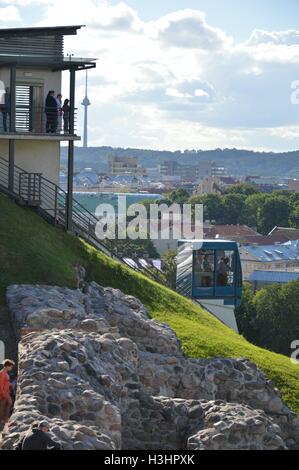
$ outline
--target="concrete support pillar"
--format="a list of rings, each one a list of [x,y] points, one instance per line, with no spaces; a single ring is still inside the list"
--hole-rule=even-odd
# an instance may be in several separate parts
[[[66,219],[66,229],[71,232],[72,229],[72,222],[73,200],[73,187],[74,165],[74,141],[70,139],[68,147],[68,183],[67,196]],[[75,77],[76,69],[74,68],[70,70],[70,118],[69,129],[70,135],[74,135],[74,128],[75,98]]]
[[[12,65],[10,68],[10,99],[9,122],[9,132],[13,134],[16,130],[15,124],[16,118],[16,66]],[[14,192],[14,176],[15,154],[15,140],[11,139],[9,141],[9,162],[8,183],[8,187],[9,191]]]

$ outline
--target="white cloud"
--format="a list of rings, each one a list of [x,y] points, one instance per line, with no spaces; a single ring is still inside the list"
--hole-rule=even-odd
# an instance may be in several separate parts
[[[295,45],[299,45],[299,31],[295,30],[291,30],[275,32],[267,31],[263,30],[255,29],[252,34],[248,40],[245,44],[248,46],[255,46],[263,44],[285,45],[290,46]]]
[[[299,63],[299,30],[290,30],[275,32],[260,30],[254,30],[249,39],[243,43],[236,46],[236,51],[246,54],[256,61],[267,63],[280,63],[284,64],[293,63]]]
[[[196,10],[187,9],[175,12],[162,17],[157,21],[151,24],[149,28],[153,35],[162,41],[168,47],[174,47],[196,49],[200,49],[206,51],[221,49],[226,46],[231,46],[232,40],[224,32],[207,24],[204,13]]]
[[[0,0],[0,4],[23,7],[40,5],[40,18],[36,25],[87,24],[75,37],[65,37],[65,50],[82,57],[98,57],[97,69],[91,71],[89,93],[92,104],[90,110],[92,131],[91,142],[95,144],[170,148],[246,146],[252,148],[268,148],[272,141],[278,149],[296,146],[296,141],[299,106],[292,106],[290,102],[291,82],[299,79],[298,67],[299,57],[298,30],[275,32],[255,30],[247,41],[237,44],[223,31],[210,25],[201,11],[187,9],[168,14],[155,21],[145,22],[141,20],[138,12],[123,2],[112,5],[110,1],[94,0],[38,0]],[[79,108],[84,94],[84,73],[78,83],[77,104]],[[82,114],[78,121],[82,124]]]
[[[8,23],[20,22],[21,20],[20,12],[19,11],[17,7],[13,6],[9,6],[1,8],[0,9],[0,22],[4,24],[10,22]]]
[[[113,5],[103,0],[71,0],[49,0],[44,2],[43,0],[23,0],[26,1],[39,1],[47,6],[43,19],[37,24],[44,25],[87,24],[89,28],[93,28],[99,33],[115,32],[119,33],[124,32],[139,32],[142,28],[142,23],[138,16],[137,12],[123,2]]]
[[[21,7],[25,7],[35,5],[45,5],[49,4],[49,0],[0,0],[0,5],[15,5]]]

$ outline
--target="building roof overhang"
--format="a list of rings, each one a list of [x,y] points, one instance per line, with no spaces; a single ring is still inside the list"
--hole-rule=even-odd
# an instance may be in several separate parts
[[[50,57],[31,55],[18,55],[20,54],[12,55],[0,54],[0,67],[9,67],[14,66],[19,67],[41,69],[50,69],[53,71],[60,71],[73,69],[80,70],[95,68],[97,59],[93,58],[86,58],[68,57],[54,56]]]
[[[65,26],[43,27],[10,28],[4,29],[0,28],[0,37],[6,38],[19,37],[45,36],[54,35],[76,35],[78,30],[86,25],[74,25],[72,26]]]
[[[96,67],[95,59],[91,58],[81,58],[70,55],[65,57],[63,51],[63,37],[66,35],[76,35],[78,30],[85,26],[83,25],[74,25],[70,26],[39,27],[25,28],[18,28],[0,29],[0,67],[11,66],[47,69],[51,69],[54,71],[58,71],[74,69],[82,70]]]

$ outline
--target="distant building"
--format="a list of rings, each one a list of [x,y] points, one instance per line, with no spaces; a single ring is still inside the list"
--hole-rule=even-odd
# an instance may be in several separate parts
[[[194,193],[195,195],[212,194],[223,194],[226,188],[232,185],[238,184],[239,182],[238,180],[232,177],[227,177],[211,176],[203,179],[199,184],[197,188]]]
[[[148,168],[147,166],[146,171],[148,178],[152,181],[160,181],[159,169],[158,165],[157,167]]]
[[[230,240],[235,241],[239,243],[248,243],[249,239],[254,236],[257,237],[261,235],[253,229],[245,225],[221,225],[213,224],[205,222],[204,225],[204,237],[210,239],[217,239]]]
[[[224,177],[228,176],[228,172],[226,168],[224,167],[217,167],[215,164],[212,168],[211,172],[211,176],[220,177]]]
[[[299,191],[299,180],[297,179],[292,179],[294,180],[289,180],[288,183],[288,190],[291,191],[298,193]]]
[[[286,227],[274,227],[268,234],[264,236],[260,234],[252,235],[248,234],[246,238],[248,243],[258,245],[273,245],[282,244],[291,241],[299,240],[299,229]]]
[[[75,176],[74,180],[75,186],[88,188],[95,187],[99,184],[99,177],[95,171],[91,168],[85,168],[85,169]]]
[[[294,281],[299,279],[299,272],[270,271],[254,271],[249,276],[248,280],[252,285],[255,291],[259,290],[272,284],[285,284],[289,282]]]
[[[276,241],[280,241],[281,243],[289,241],[294,241],[299,240],[299,229],[286,227],[280,227],[276,226],[269,232],[268,237],[272,238],[275,237]]]
[[[258,191],[265,193],[270,193],[277,190],[288,190],[288,182],[285,178],[256,176],[246,176],[245,180],[245,184],[246,183],[255,185]]]
[[[207,176],[211,176],[215,163],[210,161],[203,161],[196,164],[187,164],[179,163],[175,161],[164,161],[159,167],[159,172],[162,179],[166,180],[171,177],[175,180],[185,180],[194,181],[203,179]]]
[[[144,168],[138,164],[138,157],[126,157],[110,156],[108,159],[108,172],[110,176],[145,176],[146,172]]]
[[[299,271],[299,240],[291,242],[288,242],[284,244],[270,245],[241,245],[239,249],[242,266],[244,280],[249,280],[252,273],[256,271],[274,271],[295,272]]]

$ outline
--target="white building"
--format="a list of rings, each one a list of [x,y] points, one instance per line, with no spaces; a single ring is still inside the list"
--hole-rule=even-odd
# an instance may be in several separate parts
[[[0,95],[2,116],[0,124],[0,158],[2,158],[2,185],[6,176],[3,175],[5,165],[4,160],[8,161],[7,189],[10,194],[16,193],[24,188],[25,178],[21,185],[19,174],[16,167],[20,167],[27,172],[26,180],[37,182],[39,173],[53,184],[59,184],[60,161],[60,144],[63,140],[68,142],[68,181],[67,212],[68,228],[70,228],[72,208],[74,142],[80,139],[75,130],[75,86],[76,72],[82,70],[95,67],[94,59],[86,59],[64,56],[64,35],[76,35],[81,26],[66,26],[64,27],[49,27],[4,29],[0,30]],[[68,97],[70,106],[67,121],[63,120],[58,108],[46,106],[46,99],[49,91],[54,91],[54,99],[62,90],[62,75],[63,71],[69,71],[70,84]],[[34,189],[37,190],[36,183]]]

